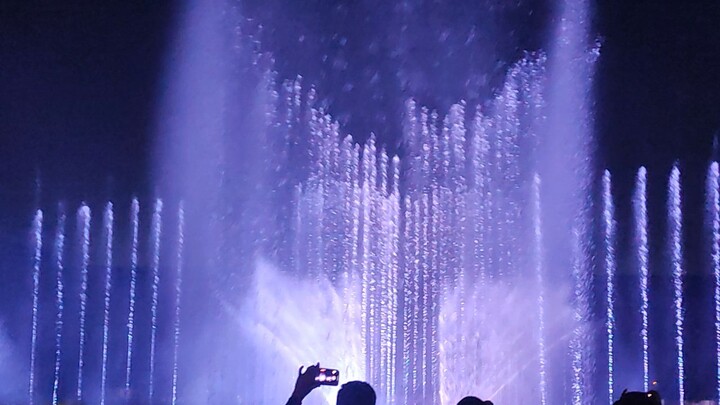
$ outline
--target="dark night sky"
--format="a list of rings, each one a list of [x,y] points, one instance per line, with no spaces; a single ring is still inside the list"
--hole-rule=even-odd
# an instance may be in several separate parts
[[[715,26],[720,16],[720,3],[704,1],[678,2],[662,1],[640,1],[636,2],[612,2],[601,9],[601,34],[607,38],[598,82],[599,136],[610,166],[623,168],[629,165],[665,163],[677,158],[685,160],[707,159],[713,133],[720,127],[720,82],[716,79],[720,70],[720,33]]]
[[[157,81],[170,20],[170,7],[159,2],[4,2],[0,7],[0,56],[3,62],[0,71],[0,115],[2,143],[2,193],[14,192],[24,199],[29,184],[31,191],[35,171],[39,170],[43,183],[78,198],[86,198],[83,192],[95,190],[111,176],[117,179],[120,188],[130,189],[141,187],[143,174],[147,168],[149,134],[152,127]],[[3,195],[3,202],[16,197]]]
[[[34,197],[34,180],[39,172],[43,187],[43,198],[80,200],[147,192],[152,130],[164,53],[170,37],[178,2],[112,1],[77,1],[49,2],[5,0],[0,8],[0,232],[27,222]],[[422,86],[402,85],[392,75],[406,61],[391,58],[392,49],[384,49],[377,57],[361,40],[392,34],[393,16],[385,2],[249,0],[241,5],[248,17],[263,25],[263,48],[274,53],[281,76],[290,77],[299,72],[318,85],[321,96],[331,99],[330,109],[353,132],[363,135],[372,130],[392,146],[398,141],[391,130],[397,127],[397,107],[406,96],[416,95],[420,101],[442,109],[459,98],[487,98],[508,63],[518,58],[523,49],[539,49],[546,42],[549,2],[524,0],[516,11],[508,7],[499,23],[488,19],[484,10],[467,1],[457,1],[451,6],[425,0],[417,9],[421,16],[410,22],[415,43],[427,42],[427,46],[406,49]],[[720,127],[720,29],[720,2],[701,0],[690,1],[600,1],[596,6],[595,30],[604,40],[596,85],[598,134],[603,165],[628,174],[642,163],[665,171],[675,158],[692,165],[709,159],[713,133]],[[471,54],[453,47],[473,24],[491,30]],[[322,55],[341,56],[350,67],[340,74],[319,62]],[[431,35],[449,28],[450,41],[441,45]],[[383,74],[379,85],[362,87],[375,70]],[[349,38],[349,45],[341,49],[334,44],[333,33]],[[464,81],[454,79],[462,77],[484,87],[478,92],[470,92]],[[349,96],[340,90],[347,81],[357,85]],[[298,35],[306,35],[304,45],[296,46]],[[376,103],[358,102],[376,96]],[[489,57],[480,54],[489,49]]]

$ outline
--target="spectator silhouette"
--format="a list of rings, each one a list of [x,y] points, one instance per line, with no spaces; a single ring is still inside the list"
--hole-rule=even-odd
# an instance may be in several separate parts
[[[375,405],[376,401],[376,395],[373,389],[368,383],[360,381],[352,381],[342,385],[338,393],[336,405]],[[300,367],[294,390],[286,405],[301,405],[304,398],[314,389],[321,385],[316,379],[320,371],[319,362],[318,364],[310,366],[303,373],[303,367]]]
[[[660,396],[658,392],[653,390],[646,392],[628,392],[627,389],[622,392],[620,399],[614,402],[614,405],[661,405],[662,401]]]
[[[368,383],[360,381],[350,381],[342,386],[341,389],[338,393],[336,404],[339,405],[375,405],[376,401],[376,395],[372,387]]]
[[[484,401],[476,397],[472,396],[467,396],[460,400],[457,405],[492,405],[494,404],[490,401]]]

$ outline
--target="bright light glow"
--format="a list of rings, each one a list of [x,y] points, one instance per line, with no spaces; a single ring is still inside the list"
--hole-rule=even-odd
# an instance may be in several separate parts
[[[359,306],[349,306],[347,298],[324,277],[319,280],[299,280],[292,276],[281,273],[270,263],[260,260],[257,264],[249,297],[240,308],[231,307],[241,329],[256,345],[259,362],[257,371],[265,375],[283,375],[301,365],[313,364],[322,358],[322,363],[339,370],[342,381],[364,380],[366,374],[361,345],[361,336],[356,324],[345,321],[361,315],[352,311]],[[339,387],[323,387],[302,402],[312,403],[321,396],[324,404],[334,404]],[[263,395],[264,400],[280,403],[286,399],[287,393],[278,391],[276,386],[271,386]],[[297,299],[302,299],[302,305],[298,305]],[[357,284],[348,288],[360,288]]]

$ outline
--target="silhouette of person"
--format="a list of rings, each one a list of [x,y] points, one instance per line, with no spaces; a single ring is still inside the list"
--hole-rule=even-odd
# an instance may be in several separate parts
[[[343,385],[338,393],[336,404],[339,405],[375,405],[376,401],[376,395],[372,387],[368,383],[361,381],[351,381]]]
[[[662,401],[660,396],[658,392],[653,390],[646,392],[628,392],[627,389],[622,392],[620,399],[614,402],[614,405],[661,405]]]
[[[457,405],[495,405],[490,401],[484,401],[474,396],[467,396],[460,400]]]
[[[373,389],[368,383],[360,381],[352,381],[342,385],[338,393],[336,405],[375,405],[376,401],[376,395]],[[319,364],[309,366],[303,373],[303,366],[300,367],[294,390],[286,405],[301,405],[304,398],[314,389],[321,385],[316,379],[320,372]]]

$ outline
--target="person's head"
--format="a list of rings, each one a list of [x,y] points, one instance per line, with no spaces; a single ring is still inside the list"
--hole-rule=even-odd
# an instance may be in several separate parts
[[[337,405],[375,405],[376,401],[376,395],[372,387],[368,383],[360,381],[353,381],[343,384],[337,396]]]
[[[492,405],[494,404],[490,401],[484,401],[476,397],[472,396],[467,396],[459,401],[457,405]]]

